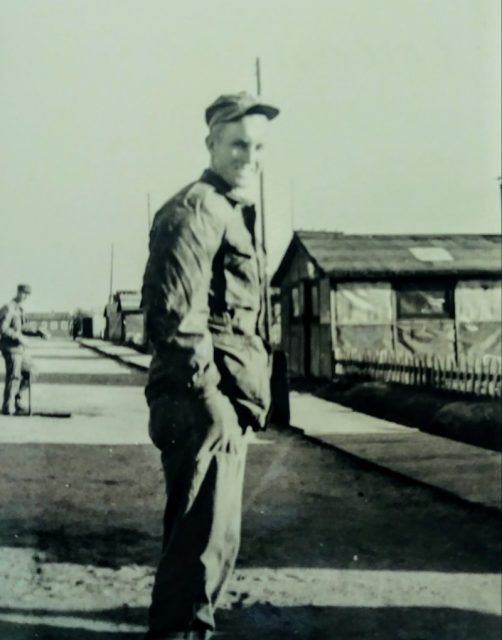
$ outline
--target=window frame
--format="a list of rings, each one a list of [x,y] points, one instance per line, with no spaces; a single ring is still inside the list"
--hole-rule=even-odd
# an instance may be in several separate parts
[[[455,316],[454,290],[455,286],[454,283],[443,280],[434,281],[424,280],[416,280],[418,281],[394,283],[393,287],[396,301],[396,320],[426,320],[431,319],[454,320]],[[413,293],[414,291],[420,293],[420,292],[437,291],[443,293],[444,301],[444,308],[442,312],[434,311],[425,313],[401,312],[400,296],[407,293]]]
[[[302,315],[300,301],[300,288],[299,284],[293,285],[290,290],[290,318],[294,321],[301,319]]]

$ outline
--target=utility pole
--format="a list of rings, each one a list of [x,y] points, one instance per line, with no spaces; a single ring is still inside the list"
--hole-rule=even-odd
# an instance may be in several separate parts
[[[150,232],[151,226],[151,207],[150,198],[150,194],[148,191],[147,196],[147,218],[148,228],[148,232]]]
[[[260,203],[261,234],[262,246],[264,252],[266,255],[266,237],[265,214],[264,187],[264,175],[262,170],[260,170],[259,177]],[[257,96],[260,97],[261,95],[261,72],[260,59],[258,56],[256,59],[256,74],[257,92]]]
[[[497,180],[498,180],[499,184],[500,197],[501,211],[501,234],[502,232],[502,176],[499,176]]]
[[[295,199],[294,180],[295,179],[291,178],[290,183],[290,219],[292,231],[294,232],[295,228]]]
[[[265,215],[264,181],[263,170],[260,168],[259,177],[260,205],[261,237],[261,241],[263,253],[266,259],[267,251]],[[271,336],[271,304],[267,273],[265,269],[264,278],[265,300],[265,331],[267,339],[270,340]],[[256,72],[257,96],[261,97],[261,75],[260,58],[256,57]]]
[[[287,360],[285,352],[277,348],[272,351],[272,365],[271,380],[272,404],[269,419],[273,421],[277,424],[289,424],[290,418],[289,389],[287,370]],[[271,341],[272,318],[271,317],[271,300],[267,274],[265,271],[264,275],[265,309],[265,330],[267,341]],[[264,175],[261,169],[259,176],[260,200],[261,235],[263,252],[266,256],[266,237],[265,214],[264,183]],[[260,60],[258,56],[256,59],[256,70],[257,96],[261,97],[261,75]]]
[[[109,297],[109,301],[111,302],[113,295],[113,281],[114,259],[114,246],[112,242],[111,246],[111,250],[110,269],[110,282]]]

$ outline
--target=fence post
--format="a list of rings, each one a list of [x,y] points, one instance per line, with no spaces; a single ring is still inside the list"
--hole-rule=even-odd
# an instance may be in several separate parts
[[[447,383],[446,388],[450,390],[455,390],[456,386],[456,379],[458,368],[454,364],[454,359],[451,357],[449,357],[447,367]]]
[[[494,396],[501,395],[502,393],[501,382],[502,384],[501,375],[502,364],[501,360],[498,359],[494,362],[496,362],[496,370],[494,378],[495,378],[494,385]]]
[[[496,366],[497,362],[495,358],[491,358],[489,362],[488,373],[488,395],[492,397],[496,397]]]
[[[469,376],[470,364],[469,359],[467,356],[465,361],[464,380],[464,384],[463,389],[465,393],[468,393],[469,385]]]

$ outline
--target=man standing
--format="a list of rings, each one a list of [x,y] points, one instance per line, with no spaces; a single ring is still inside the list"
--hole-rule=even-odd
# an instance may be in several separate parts
[[[31,292],[29,285],[21,284],[17,287],[16,296],[0,310],[0,349],[5,362],[5,383],[2,410],[3,415],[24,414],[28,412],[22,402],[23,393],[28,386],[32,369],[31,360],[25,350],[24,334],[46,338],[47,334],[41,330],[29,331],[24,326],[24,317],[22,304]]]
[[[147,639],[209,638],[215,628],[214,611],[236,561],[240,539],[242,489],[248,429],[263,429],[270,403],[270,352],[265,340],[265,280],[264,257],[255,233],[256,213],[247,193],[259,171],[268,121],[276,117],[280,111],[244,92],[219,97],[205,111],[209,134],[205,141],[210,154],[210,166],[197,181],[184,188],[162,207],[154,219],[150,236],[150,253],[143,280],[142,299],[148,336],[154,348],[145,395],[150,409],[149,431],[153,442],[161,451],[167,491],[162,554],[154,581]]]

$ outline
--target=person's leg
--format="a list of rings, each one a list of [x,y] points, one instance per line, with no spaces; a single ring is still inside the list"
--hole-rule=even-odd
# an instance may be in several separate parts
[[[2,408],[2,414],[9,414],[9,407],[10,387],[12,375],[12,371],[13,365],[12,360],[8,351],[3,349],[1,352],[4,359],[5,365],[5,376],[3,397]]]
[[[17,353],[7,350],[2,351],[5,360],[6,368],[4,394],[2,412],[5,414],[12,414],[15,410],[15,399],[18,394],[21,381],[21,376],[22,354]]]
[[[197,629],[202,633],[214,629],[214,614],[217,604],[235,564],[240,540],[242,490],[247,440],[237,422],[237,418],[229,400],[215,388],[204,396],[203,401],[168,403],[161,409],[162,401],[152,408],[151,421],[154,442],[162,446],[162,460],[166,480],[167,500],[164,519],[164,537],[162,553],[156,575],[149,614],[149,638],[164,638],[169,633]],[[236,433],[237,451],[232,453],[222,451],[214,434],[219,431],[213,427],[224,419]]]
[[[32,371],[33,367],[31,358],[26,353],[22,355],[21,365],[20,384],[15,399],[15,406],[16,412],[27,412],[29,408],[29,402],[23,402],[23,398],[30,384]]]

